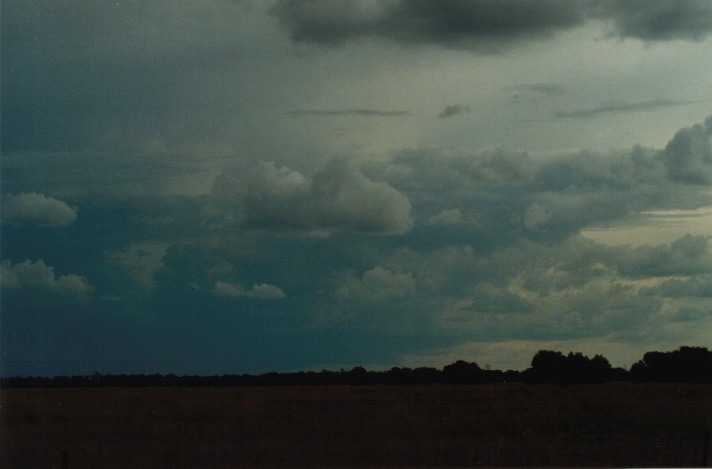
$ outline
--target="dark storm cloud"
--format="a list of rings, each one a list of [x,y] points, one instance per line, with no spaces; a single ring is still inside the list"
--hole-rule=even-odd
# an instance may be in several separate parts
[[[646,1],[626,0],[605,0],[598,2],[592,2],[594,15],[612,21],[612,33],[622,38],[629,37],[641,39],[647,41],[658,41],[679,39],[699,41],[710,35],[712,31],[712,3],[708,0],[650,0]]]
[[[460,114],[470,112],[469,106],[461,104],[456,104],[454,105],[448,105],[442,110],[438,116],[440,118],[446,118],[454,116]]]
[[[596,117],[607,114],[616,113],[624,113],[656,110],[664,108],[679,106],[689,104],[688,102],[675,100],[661,99],[656,99],[652,100],[635,102],[614,102],[606,103],[594,108],[569,111],[560,111],[555,114],[555,117],[564,118],[587,118]]]
[[[589,20],[600,19],[608,23],[612,34],[624,38],[628,37],[651,41],[677,39],[700,40],[712,33],[712,3],[706,0],[658,0],[647,2],[631,0],[553,0],[530,2],[514,0],[451,0],[436,2],[424,0],[396,0],[380,2],[335,2],[327,0],[280,0],[271,11],[294,41],[333,45],[364,37],[380,37],[404,44],[435,44],[447,47],[470,48],[486,52],[496,52],[509,42],[550,37],[556,33],[582,25]]]
[[[287,112],[289,115],[300,116],[306,115],[309,116],[334,116],[338,117],[343,116],[363,116],[386,117],[397,117],[409,115],[409,111],[393,110],[360,109],[346,109],[344,110],[296,110]]]
[[[339,44],[353,38],[374,36],[408,44],[431,43],[452,47],[482,46],[496,50],[496,42],[550,36],[557,32],[583,23],[585,18],[581,6],[586,2],[553,0],[533,2],[525,2],[510,0],[488,0],[471,2],[459,0],[436,2],[421,0],[401,0],[378,2],[349,2],[280,0],[272,10],[282,26],[287,30],[294,41],[324,44]]]

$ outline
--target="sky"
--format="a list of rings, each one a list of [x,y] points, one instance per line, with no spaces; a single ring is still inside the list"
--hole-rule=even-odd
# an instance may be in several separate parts
[[[1,247],[0,374],[4,376],[143,373],[232,374],[331,369],[442,366],[461,359],[498,369],[525,369],[538,349],[603,354],[615,366],[631,367],[646,351],[712,344],[712,0],[540,0],[467,0],[86,1],[4,0],[1,13],[2,225]]]

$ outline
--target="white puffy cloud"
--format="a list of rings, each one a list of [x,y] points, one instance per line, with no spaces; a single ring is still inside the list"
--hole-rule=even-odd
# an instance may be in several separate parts
[[[264,283],[258,285],[254,285],[252,289],[246,289],[243,285],[236,283],[232,283],[220,281],[216,281],[213,290],[213,294],[216,296],[227,297],[245,297],[265,299],[283,299],[286,295],[283,290],[276,286]]]
[[[375,182],[365,177],[361,171],[344,159],[336,159],[309,178],[298,172],[263,161],[247,165],[217,179],[213,193],[218,212],[228,220],[242,226],[286,230],[342,230],[372,233],[399,234],[408,231],[412,224],[410,213],[411,207],[407,197],[383,182]]]
[[[69,274],[55,277],[54,268],[45,264],[42,259],[34,262],[27,260],[13,265],[8,259],[1,263],[1,284],[3,290],[29,290],[53,292],[81,300],[87,299],[93,291],[93,287],[85,277],[74,274]]]
[[[363,300],[376,301],[403,298],[407,297],[416,293],[416,282],[411,273],[393,272],[376,265],[373,269],[364,272],[360,279],[352,278],[336,291],[336,297],[341,300]]]
[[[49,227],[64,226],[68,225],[75,221],[77,215],[75,209],[72,208],[63,201],[37,193],[32,192],[28,193],[23,192],[18,195],[8,194],[2,194],[2,218],[3,222],[36,224],[36,225]]]

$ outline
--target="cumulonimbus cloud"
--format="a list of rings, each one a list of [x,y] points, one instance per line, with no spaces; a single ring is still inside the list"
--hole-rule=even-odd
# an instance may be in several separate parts
[[[369,233],[400,234],[409,230],[412,224],[410,203],[407,197],[384,182],[378,182],[368,179],[356,167],[345,160],[336,159],[309,178],[298,172],[266,162],[250,163],[245,167],[217,178],[213,193],[213,202],[220,213],[240,226],[284,230],[343,230]]]

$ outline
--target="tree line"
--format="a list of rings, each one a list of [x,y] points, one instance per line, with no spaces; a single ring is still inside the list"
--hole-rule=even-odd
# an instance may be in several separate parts
[[[377,385],[482,384],[508,382],[525,382],[531,384],[557,384],[563,386],[580,383],[603,383],[617,381],[695,383],[712,383],[712,352],[703,347],[684,346],[670,352],[648,352],[628,370],[612,366],[602,354],[590,358],[580,353],[571,352],[566,355],[558,351],[540,350],[532,359],[530,367],[523,371],[482,369],[477,363],[459,360],[440,369],[429,367],[406,368],[394,367],[386,371],[371,371],[359,366],[346,370],[303,371],[284,373],[272,372],[256,375],[177,376],[173,374],[119,374],[105,375],[98,373],[86,376],[14,377],[0,379],[0,387],[98,387],[249,386],[311,385]]]

